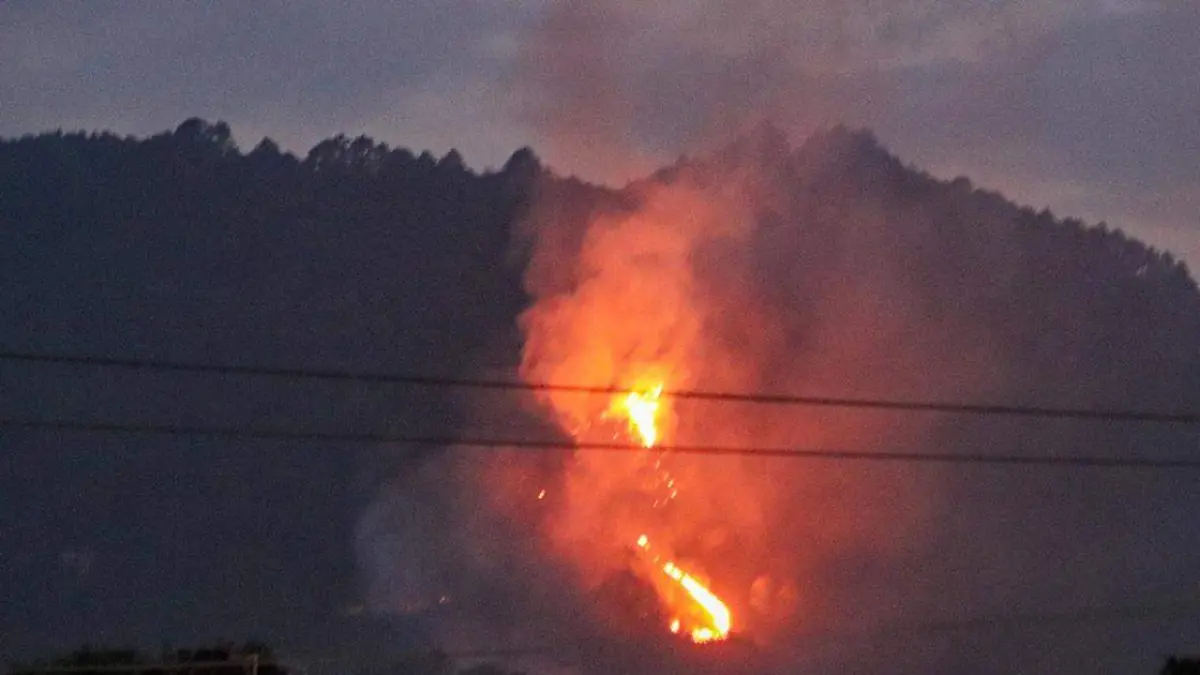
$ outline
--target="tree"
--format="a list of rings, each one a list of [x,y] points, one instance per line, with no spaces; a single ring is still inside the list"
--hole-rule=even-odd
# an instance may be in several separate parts
[[[233,152],[237,150],[230,127],[226,122],[220,121],[215,124],[211,124],[202,119],[193,117],[186,120],[177,127],[173,135],[176,140],[186,145],[191,145],[214,150],[222,154]]]
[[[189,675],[246,675],[251,671],[256,671],[258,675],[287,675],[287,669],[274,661],[270,647],[260,642],[249,641],[239,647],[231,642],[190,649],[165,650],[160,657],[149,656],[132,648],[96,648],[86,645],[65,656],[25,665],[14,665],[10,670],[10,675],[38,675],[69,667],[76,675],[159,675],[167,673],[185,672]]]
[[[1160,675],[1200,675],[1200,658],[1181,658],[1173,656],[1168,658],[1165,665],[1160,671]]]

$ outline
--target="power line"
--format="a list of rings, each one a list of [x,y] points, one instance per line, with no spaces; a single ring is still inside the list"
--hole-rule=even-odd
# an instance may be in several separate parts
[[[643,446],[617,443],[591,442],[572,443],[564,441],[473,437],[396,435],[381,433],[352,433],[196,426],[43,419],[0,418],[0,428],[33,430],[198,437],[240,440],[388,444],[450,447],[491,451],[509,449],[537,451],[572,451],[626,453],[648,452]],[[895,462],[1060,467],[1110,469],[1161,469],[1200,470],[1200,459],[1131,457],[1110,457],[1091,455],[1034,456],[1030,455],[974,453],[880,452],[822,449],[685,445],[666,445],[653,448],[658,452],[708,456],[732,456],[805,460]]]
[[[614,386],[601,386],[435,376],[367,371],[210,364],[163,360],[103,357],[10,351],[0,353],[0,360],[31,363],[107,367],[140,370],[356,382],[363,383],[510,391],[550,391],[566,393],[611,395],[631,393],[633,389]],[[678,399],[759,404],[868,409],[888,411],[921,412],[1086,420],[1200,425],[1200,413],[1050,407],[832,397],[779,394],[723,392],[698,390],[665,390],[661,395]]]

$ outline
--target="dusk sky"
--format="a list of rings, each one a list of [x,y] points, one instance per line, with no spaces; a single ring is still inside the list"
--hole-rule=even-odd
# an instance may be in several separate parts
[[[365,0],[347,7],[327,2],[100,3],[70,4],[17,0],[0,5],[0,134],[12,136],[62,127],[142,135],[168,130],[190,115],[228,121],[246,149],[267,135],[299,154],[333,133],[366,134],[392,145],[443,152],[455,146],[475,168],[497,167],[515,148],[530,144],[554,167],[596,180],[619,182],[718,141],[747,122],[767,117],[800,139],[815,127],[840,122],[869,127],[903,159],[944,178],[963,174],[1022,203],[1094,222],[1104,220],[1200,265],[1200,40],[1200,7],[1187,0],[970,0],[958,3],[731,0],[587,3],[540,0],[452,0],[420,3]]]

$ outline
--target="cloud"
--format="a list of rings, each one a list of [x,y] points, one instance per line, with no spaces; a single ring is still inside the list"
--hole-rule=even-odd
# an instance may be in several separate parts
[[[474,165],[497,166],[516,148],[532,144],[558,169],[616,182],[646,173],[662,162],[723,140],[750,120],[770,117],[798,138],[821,126],[841,122],[871,128],[902,157],[944,176],[966,174],[1021,201],[1096,220],[1103,219],[1199,260],[1184,245],[1198,234],[1192,196],[1200,192],[1199,72],[1200,7],[1180,0],[1063,0],[941,3],[923,0],[890,3],[762,0],[632,2],[454,0],[442,3],[395,3],[373,0],[347,8],[306,0],[299,2],[184,4],[154,7],[127,1],[67,10],[59,5],[21,2],[0,4],[0,95],[6,107],[0,134],[13,135],[62,126],[144,134],[169,129],[191,115],[228,120],[245,146],[266,134],[299,153],[333,133],[367,133],[395,145],[440,151],[459,146]],[[1047,187],[1074,185],[1068,196]]]
[[[502,55],[495,52],[495,41],[510,33],[521,14],[491,1],[457,0],[438,4],[373,2],[349,10],[322,2],[181,4],[150,9],[142,3],[123,2],[71,11],[46,5],[4,5],[0,11],[0,56],[7,65],[0,84],[7,111],[0,133],[18,134],[60,126],[111,129],[125,133],[153,133],[194,115],[226,119],[237,129],[253,128],[301,151],[321,138],[343,131],[352,132],[379,115],[380,106],[404,106],[409,98],[438,85],[451,90],[458,84],[495,74]],[[422,138],[385,139],[419,144]]]
[[[873,128],[904,159],[948,178],[963,173],[1022,202],[1049,205],[1064,214],[1112,221],[1137,233],[1157,236],[1165,227],[1176,230],[1171,242],[1199,235],[1188,196],[1200,189],[1200,169],[1193,160],[1200,150],[1200,80],[1193,65],[1200,57],[1200,9],[1183,3],[1059,1],[941,3],[911,0],[881,7],[868,3],[711,0],[703,3],[608,3],[602,13],[594,3],[562,3],[529,39],[539,60],[523,72],[530,99],[541,101],[528,120],[552,142],[549,162],[571,170],[620,182],[644,167],[720,142],[751,119],[771,118],[798,138],[829,124],[846,123]],[[1072,195],[1095,195],[1081,200],[1050,192],[1045,185],[1077,185]],[[623,165],[610,155],[638,158]]]

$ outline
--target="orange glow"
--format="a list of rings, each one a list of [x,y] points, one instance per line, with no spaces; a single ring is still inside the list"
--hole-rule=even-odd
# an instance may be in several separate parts
[[[711,659],[738,635],[761,644],[789,644],[801,632],[826,624],[854,627],[872,619],[842,597],[858,590],[828,562],[861,555],[889,560],[934,543],[946,493],[943,473],[851,462],[814,469],[809,463],[768,461],[768,455],[702,456],[672,451],[679,446],[763,447],[830,446],[864,453],[890,443],[921,448],[936,419],[865,411],[718,404],[679,396],[686,391],[777,391],[861,395],[892,391],[986,397],[1004,363],[988,341],[944,331],[903,309],[914,290],[890,267],[868,277],[843,274],[846,261],[777,259],[760,246],[815,245],[823,240],[802,221],[763,219],[762,214],[793,213],[791,185],[740,163],[719,161],[702,170],[684,170],[665,181],[640,181],[619,204],[567,210],[568,196],[557,194],[528,218],[531,249],[523,281],[531,303],[520,316],[522,382],[580,385],[581,389],[537,388],[532,397],[565,438],[583,448],[551,461],[517,450],[491,454],[483,472],[475,461],[452,464],[515,523],[536,533],[530,549],[561,565],[584,597],[596,599],[591,611],[616,634],[632,631]],[[716,639],[715,621],[692,594],[662,569],[668,560],[719,598],[730,617],[728,640],[693,646],[693,639]],[[875,211],[852,212],[852,245],[874,252]],[[950,354],[958,365],[928,373],[915,366]],[[754,142],[738,149],[756,160],[760,149],[773,158],[782,148]],[[871,302],[882,288],[899,300],[885,312]],[[501,406],[487,405],[481,413],[501,428]],[[930,340],[893,340],[919,328]],[[599,452],[609,445],[632,445],[630,452]]]
[[[672,617],[668,627],[675,635],[683,631],[696,643],[705,643],[727,639],[731,626],[731,614],[725,603],[695,577],[679,568],[673,560],[663,560],[650,552],[650,542],[647,534],[641,534],[636,541],[637,547],[662,571],[666,578],[659,577],[653,580],[661,598],[676,615]],[[660,416],[663,410],[661,398],[665,386],[661,381],[650,386],[639,388],[612,401],[605,416],[624,418],[630,433],[647,449],[653,449],[661,437]],[[672,499],[677,492],[674,479],[665,471],[659,470],[659,481],[669,489]],[[673,588],[669,591],[663,588],[664,582]],[[681,595],[674,589],[681,589],[686,593]]]
[[[672,561],[668,560],[661,563],[661,569],[666,577],[683,589],[692,602],[692,607],[686,607],[688,623],[692,624],[688,633],[694,643],[705,643],[727,639],[732,623],[730,610],[716,595],[697,579],[683,570]],[[679,633],[683,627],[683,618],[676,616],[670,620],[669,628],[672,633]],[[650,555],[649,538],[643,534],[637,540],[638,546],[645,554]],[[660,561],[659,556],[651,556],[651,560],[657,565]]]
[[[659,439],[658,418],[661,408],[660,398],[664,386],[660,383],[643,391],[634,391],[613,401],[607,414],[626,418],[630,433],[646,448],[653,448]]]

